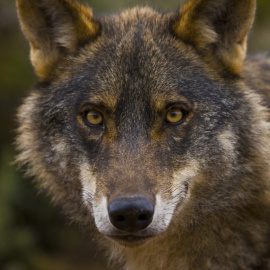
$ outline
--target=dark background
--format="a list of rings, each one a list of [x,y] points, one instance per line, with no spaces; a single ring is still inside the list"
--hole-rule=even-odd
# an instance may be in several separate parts
[[[50,204],[49,199],[43,194],[38,194],[28,179],[22,177],[23,172],[18,172],[13,164],[15,152],[12,144],[14,140],[15,118],[16,109],[21,102],[22,98],[26,96],[34,82],[35,78],[29,59],[29,49],[28,44],[21,32],[18,24],[15,6],[15,0],[0,0],[0,135],[0,270],[80,270],[89,269],[94,270],[107,269],[101,251],[74,227],[69,225],[66,219],[61,216],[58,209]],[[258,6],[255,24],[250,34],[248,49],[249,53],[270,50],[270,0],[258,0]],[[96,13],[118,12],[124,8],[136,5],[147,4],[161,10],[177,9],[184,0],[152,0],[147,1],[123,0],[93,0],[88,2],[93,8]]]

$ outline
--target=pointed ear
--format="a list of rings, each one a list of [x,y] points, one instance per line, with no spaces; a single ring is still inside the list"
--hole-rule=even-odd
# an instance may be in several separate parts
[[[22,30],[29,41],[31,49],[31,60],[37,74],[42,80],[44,80],[49,77],[57,61],[66,54],[70,53],[74,53],[79,46],[93,39],[98,35],[99,29],[99,25],[92,20],[92,10],[83,6],[72,0],[17,0],[17,8]]]
[[[217,68],[221,71],[229,72],[235,74],[240,74],[246,54],[246,48],[247,34],[253,23],[255,12],[256,0],[193,0],[185,5],[180,11],[180,18],[174,25],[174,30],[176,35],[185,42],[191,44],[215,69]]]

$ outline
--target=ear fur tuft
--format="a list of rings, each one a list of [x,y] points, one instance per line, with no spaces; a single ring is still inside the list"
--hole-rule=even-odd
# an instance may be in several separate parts
[[[17,8],[22,30],[29,41],[31,49],[31,60],[37,74],[40,78],[44,80],[49,77],[54,64],[63,56],[63,52],[68,53],[74,53],[78,47],[94,39],[97,35],[99,31],[99,25],[93,21],[93,15],[92,10],[72,0],[17,0]]]
[[[185,5],[180,11],[179,15],[179,19],[174,25],[174,32],[183,41],[191,45],[216,69],[229,71],[230,73],[237,74],[241,72],[246,53],[246,47],[247,35],[253,23],[255,12],[256,0],[193,0]]]

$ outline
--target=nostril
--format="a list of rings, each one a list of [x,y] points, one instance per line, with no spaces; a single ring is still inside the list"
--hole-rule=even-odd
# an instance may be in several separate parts
[[[148,219],[146,215],[143,214],[139,216],[138,219],[138,220],[143,221],[147,220]]]
[[[111,222],[114,227],[120,230],[129,232],[133,232],[145,229],[152,222],[154,211],[154,205],[152,201],[145,197],[141,196],[129,196],[125,197],[119,197],[112,201],[108,206],[108,211],[109,217]]]
[[[115,220],[117,221],[115,222],[124,222],[125,221],[125,217],[121,215],[118,215]]]

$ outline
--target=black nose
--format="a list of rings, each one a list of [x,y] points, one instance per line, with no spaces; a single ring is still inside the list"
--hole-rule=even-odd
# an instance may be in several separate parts
[[[114,227],[120,230],[128,232],[134,232],[145,229],[152,221],[154,212],[154,206],[152,201],[145,197],[141,196],[131,196],[129,197],[119,197],[112,201],[108,206],[108,211],[110,220]]]

